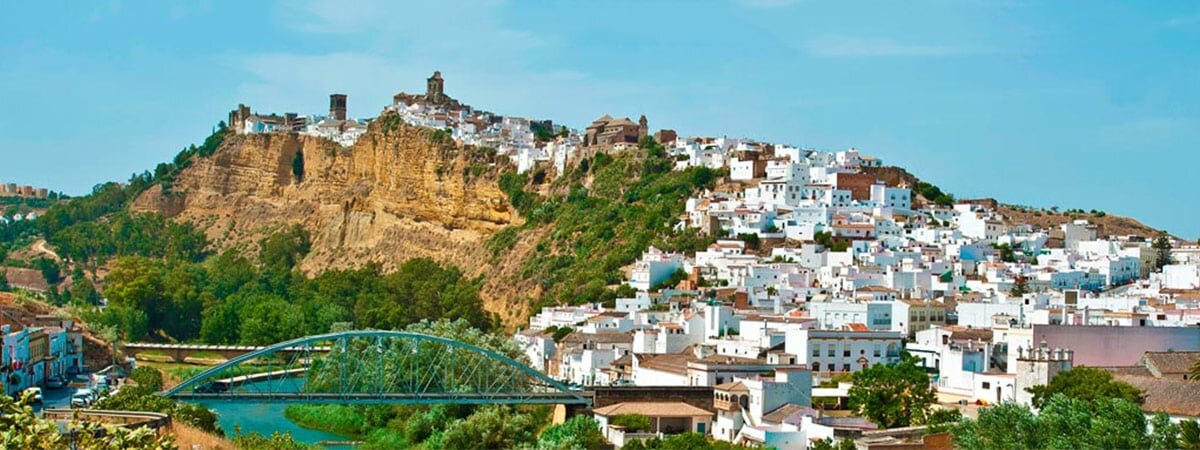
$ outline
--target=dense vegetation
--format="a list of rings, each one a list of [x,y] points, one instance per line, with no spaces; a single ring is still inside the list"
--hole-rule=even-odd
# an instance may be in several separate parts
[[[93,407],[93,409],[127,411],[149,411],[169,414],[173,420],[185,423],[201,430],[219,435],[223,433],[217,423],[217,416],[213,411],[201,405],[174,401],[156,394],[162,388],[163,376],[155,368],[139,367],[130,376],[139,384],[125,386],[116,394],[99,400]]]
[[[500,186],[515,207],[528,221],[520,227],[503,230],[489,241],[488,248],[498,257],[514,245],[523,234],[529,230],[546,228],[535,243],[535,256],[524,260],[520,274],[523,279],[538,280],[543,293],[541,304],[577,304],[589,302],[611,302],[617,294],[607,287],[621,283],[623,278],[620,268],[634,261],[651,245],[670,251],[693,251],[702,249],[713,241],[690,229],[676,230],[673,226],[681,219],[687,197],[697,189],[711,188],[720,174],[708,168],[696,167],[681,171],[671,171],[671,161],[661,145],[645,138],[639,148],[612,154],[598,153],[566,171],[550,188],[551,195],[544,197],[532,191],[534,187],[527,176],[508,172],[500,177]]]
[[[1114,398],[1124,400],[1131,403],[1140,403],[1141,392],[1136,387],[1120,381],[1114,380],[1110,372],[1102,369],[1083,367],[1077,367],[1057,375],[1046,385],[1033,386],[1026,389],[1029,393],[1033,394],[1032,403],[1034,407],[1041,408],[1052,397],[1057,394],[1062,394],[1072,398],[1087,401],[1105,398]]]
[[[939,187],[923,181],[917,181],[914,192],[921,195],[921,196],[939,206],[952,206],[956,199],[950,194],[942,192]]]
[[[1030,407],[1008,402],[980,410],[977,418],[960,418],[942,421],[933,432],[949,430],[958,449],[1008,449],[1031,448],[1066,449],[1085,448],[1200,449],[1200,427],[1192,419],[1173,424],[1168,415],[1160,412],[1148,419],[1139,405],[1140,393],[1135,387],[1115,380],[1105,370],[1080,367],[1057,375],[1050,384],[1026,389],[1035,395],[1032,403],[1041,410],[1035,414]]]
[[[87,195],[49,204],[44,214],[32,221],[18,221],[0,225],[0,247],[14,249],[40,237],[60,248],[61,256],[94,266],[112,257],[133,255],[150,256],[172,256],[173,251],[186,258],[196,258],[204,243],[182,228],[164,226],[163,218],[145,217],[123,213],[128,205],[149,187],[159,184],[167,191],[180,172],[191,165],[196,157],[212,155],[228,134],[224,123],[220,123],[200,146],[192,145],[181,150],[172,162],[159,164],[153,172],[134,173],[125,184],[113,182],[98,185]]]
[[[69,449],[92,450],[126,449],[133,450],[168,450],[177,448],[170,435],[158,436],[153,429],[143,428],[134,430],[112,425],[103,425],[93,422],[73,421],[67,425],[68,430],[75,431],[74,439],[60,431],[57,421],[45,419],[34,413],[32,406],[32,394],[28,393],[22,399],[15,400],[5,395],[0,395],[0,449],[61,450]]]
[[[1181,426],[1170,422],[1169,417],[1161,412],[1150,420],[1148,431],[1146,416],[1136,404],[1120,398],[1097,398],[1090,401],[1056,393],[1046,401],[1039,413],[1035,415],[1030,408],[1013,403],[1006,403],[979,411],[978,419],[965,419],[952,430],[956,447],[967,449],[1006,449],[1029,448],[1062,449],[1095,448],[1151,449],[1160,450],[1183,448],[1195,448],[1196,442],[1188,443],[1181,433]]]
[[[377,264],[357,269],[329,271],[308,279],[296,267],[309,249],[308,234],[300,227],[291,227],[260,241],[257,260],[252,260],[231,251],[197,262],[181,259],[126,257],[115,260],[106,279],[105,294],[110,306],[88,315],[92,323],[115,328],[125,341],[151,338],[178,341],[202,341],[208,343],[265,345],[305,335],[326,333],[334,323],[349,323],[359,328],[397,329],[424,319],[459,318],[476,327],[489,330],[494,319],[483,311],[478,294],[479,280],[466,278],[458,269],[444,267],[428,259],[407,260],[396,272],[383,274]]]

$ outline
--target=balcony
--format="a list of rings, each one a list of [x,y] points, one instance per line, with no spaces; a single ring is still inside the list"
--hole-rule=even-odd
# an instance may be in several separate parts
[[[734,412],[739,411],[739,407],[736,401],[732,400],[727,400],[715,399],[713,404],[715,409],[723,411]]]

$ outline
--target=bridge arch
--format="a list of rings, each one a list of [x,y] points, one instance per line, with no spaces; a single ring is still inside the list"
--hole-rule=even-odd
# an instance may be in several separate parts
[[[505,355],[454,339],[417,333],[381,330],[353,330],[303,337],[275,344],[235,357],[202,372],[163,392],[164,396],[181,400],[364,404],[379,403],[424,404],[448,403],[471,404],[590,404],[587,398],[558,381]]]

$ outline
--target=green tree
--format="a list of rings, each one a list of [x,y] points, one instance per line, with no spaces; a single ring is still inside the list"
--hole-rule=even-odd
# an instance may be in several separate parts
[[[949,431],[960,423],[963,417],[961,410],[954,408],[942,408],[933,410],[929,415],[926,423],[927,427],[927,433],[937,433]]]
[[[457,421],[448,426],[441,436],[440,448],[449,449],[483,448],[492,449],[503,449],[514,448],[523,443],[534,442],[537,429],[537,424],[530,415],[515,413],[511,407],[490,405],[482,407],[466,419]]]
[[[915,358],[905,354],[898,364],[878,364],[854,373],[852,377],[853,384],[848,393],[851,408],[884,428],[904,427],[925,422],[936,395],[924,370],[916,364]]]
[[[1056,394],[1046,400],[1040,414],[1035,416],[1028,407],[1011,403],[1005,403],[980,410],[978,419],[964,419],[952,431],[956,447],[967,449],[1013,449],[1036,448],[1059,449],[1094,448],[1161,448],[1157,445],[1169,445],[1172,438],[1170,427],[1163,427],[1160,436],[1147,435],[1147,421],[1139,406],[1121,398],[1096,398],[1089,401]]]
[[[44,257],[41,257],[34,260],[33,263],[34,267],[38,269],[47,283],[51,285],[57,285],[62,279],[60,265],[52,259]]]
[[[1029,292],[1028,281],[1027,277],[1023,275],[1018,275],[1015,279],[1012,287],[1010,291],[1010,295],[1016,297],[1023,296]]]
[[[86,305],[94,305],[98,304],[101,298],[100,294],[96,291],[91,281],[85,275],[74,279],[73,285],[70,290],[70,298],[75,302]]]
[[[1166,265],[1171,264],[1172,260],[1171,255],[1172,245],[1170,239],[1165,235],[1161,235],[1152,241],[1151,247],[1155,252],[1155,270],[1160,271]]]
[[[304,329],[303,323],[304,317],[299,308],[280,297],[272,294],[260,294],[251,296],[246,300],[247,304],[240,309],[239,341],[246,345],[269,345],[302,336]]]
[[[130,378],[139,386],[143,386],[152,391],[158,391],[162,389],[163,385],[163,374],[158,370],[151,367],[144,366],[133,369],[130,374]]]
[[[1153,415],[1150,422],[1151,432],[1149,437],[1150,441],[1150,448],[1154,450],[1173,450],[1181,448],[1181,440],[1180,442],[1181,426],[1171,422],[1170,416],[1165,413],[1160,412]]]
[[[1110,372],[1101,369],[1082,367],[1077,367],[1061,373],[1054,377],[1048,385],[1039,385],[1026,388],[1029,393],[1033,394],[1032,402],[1034,407],[1041,408],[1045,401],[1055,394],[1062,394],[1068,397],[1088,401],[1101,398],[1118,398],[1134,403],[1140,403],[1141,392],[1135,387],[1126,383],[1114,380]]]
[[[598,423],[593,419],[585,415],[577,415],[561,424],[552,425],[544,429],[538,438],[536,449],[541,450],[596,450],[605,448],[606,441],[599,429]]]
[[[1200,449],[1200,424],[1195,420],[1190,419],[1179,422],[1180,432],[1180,447],[1185,450],[1196,450]]]
[[[651,421],[649,417],[639,414],[622,414],[614,417],[611,422],[612,425],[624,427],[629,432],[636,432],[649,431],[651,426]]]

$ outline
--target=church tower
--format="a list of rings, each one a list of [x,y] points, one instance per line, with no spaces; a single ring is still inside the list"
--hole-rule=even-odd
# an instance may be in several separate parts
[[[648,123],[647,119],[645,115],[641,115],[639,119],[638,137],[640,141],[648,135]]]
[[[426,101],[433,103],[439,103],[443,101],[444,97],[444,81],[439,71],[435,71],[431,77],[427,79],[427,84]]]
[[[330,111],[329,115],[335,120],[346,120],[347,114],[347,96],[343,94],[330,94]]]

